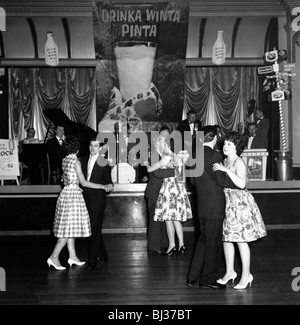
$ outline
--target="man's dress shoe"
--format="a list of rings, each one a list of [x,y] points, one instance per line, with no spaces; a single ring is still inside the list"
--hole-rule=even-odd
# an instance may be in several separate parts
[[[90,270],[97,270],[97,264],[89,263],[87,265],[87,269]]]
[[[215,282],[211,284],[207,284],[201,283],[199,284],[199,288],[204,289],[226,289],[226,285],[219,284],[218,282]]]
[[[148,250],[148,254],[151,255],[160,255],[164,252],[161,250]]]
[[[186,284],[188,287],[193,287],[193,285],[198,281],[188,280],[187,279]]]
[[[97,260],[97,262],[107,262],[108,261],[108,257],[98,257]]]

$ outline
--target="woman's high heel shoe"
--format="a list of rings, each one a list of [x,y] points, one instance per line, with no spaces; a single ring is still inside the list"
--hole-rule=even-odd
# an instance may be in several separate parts
[[[186,252],[186,248],[184,244],[183,246],[180,247],[178,251],[178,253],[183,254]]]
[[[172,256],[176,254],[177,250],[176,246],[174,246],[169,252],[165,252],[164,255],[168,256]]]
[[[51,259],[49,258],[48,257],[47,263],[49,267],[52,266],[58,271],[62,271],[67,269],[64,267],[55,265]]]
[[[223,281],[222,279],[217,280],[217,283],[224,285],[226,285],[231,279],[233,284],[235,279],[236,279],[237,275],[237,274],[235,271],[229,278],[227,281]]]
[[[254,278],[252,278],[254,277],[250,274],[249,278],[246,284],[242,286],[243,285],[237,284],[234,288],[235,290],[239,290],[246,289],[249,283],[250,288],[252,283],[252,282]]]
[[[68,259],[68,263],[70,266],[71,268],[73,264],[78,266],[82,266],[86,264],[86,262],[78,262],[70,258]]]

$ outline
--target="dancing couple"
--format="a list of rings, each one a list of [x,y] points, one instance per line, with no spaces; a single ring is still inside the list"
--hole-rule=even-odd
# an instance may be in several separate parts
[[[261,214],[253,196],[246,189],[248,178],[247,167],[241,157],[244,147],[243,139],[238,133],[232,132],[225,137],[223,152],[227,158],[223,161],[221,153],[213,149],[217,142],[217,131],[215,126],[207,126],[203,128],[204,134],[204,173],[199,177],[194,178],[197,195],[200,233],[188,273],[186,284],[191,288],[197,281],[201,289],[219,289],[226,288],[226,284],[230,281],[234,282],[237,277],[234,267],[235,253],[235,243],[238,247],[242,263],[242,271],[239,283],[233,288],[237,290],[243,289],[252,284],[253,276],[250,272],[250,249],[248,243],[254,241],[267,235],[264,223]],[[218,273],[218,267],[222,254],[222,240],[226,263],[226,274],[220,279]]]

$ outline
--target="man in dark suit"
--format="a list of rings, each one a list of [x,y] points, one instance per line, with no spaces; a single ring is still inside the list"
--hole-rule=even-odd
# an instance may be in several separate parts
[[[264,117],[264,113],[262,109],[261,108],[257,108],[254,113],[256,121],[257,128],[256,132],[256,136],[257,136],[260,138],[261,144],[259,145],[263,145],[262,148],[268,148],[268,136],[270,124],[270,120],[269,119]]]
[[[167,235],[165,222],[158,222],[154,221],[154,217],[156,204],[163,181],[164,178],[175,177],[175,169],[170,169],[166,168],[166,169],[159,169],[153,172],[149,173],[149,180],[146,188],[145,195],[147,200],[148,212],[148,219],[147,246],[149,253],[162,253],[164,248],[168,247],[168,239]],[[164,157],[161,161],[161,168],[165,165],[165,167],[168,163],[168,157]]]
[[[97,262],[102,261],[107,262],[108,257],[102,235],[102,229],[106,203],[106,192],[113,191],[113,183],[111,179],[111,167],[107,165],[103,167],[97,163],[102,148],[99,141],[96,139],[92,139],[89,146],[90,152],[90,157],[83,157],[81,160],[83,174],[88,181],[98,184],[106,185],[107,190],[98,190],[86,188],[83,188],[83,193],[86,205],[89,213],[91,225],[92,234],[89,241],[88,269],[96,269]]]
[[[197,119],[197,115],[195,110],[190,110],[187,114],[188,118],[180,122],[177,127],[177,132],[178,130],[181,134],[182,138],[182,149],[188,151],[189,156],[194,158],[194,154],[196,150],[196,130],[201,131],[202,129],[202,123],[201,121]],[[192,138],[192,142],[186,137],[185,136],[185,132],[190,132]],[[187,178],[187,182],[189,182],[191,178]],[[174,152],[177,153],[179,152]]]
[[[62,169],[62,161],[65,156],[65,154],[63,150],[63,145],[65,138],[65,129],[63,125],[56,125],[55,128],[55,136],[47,141],[46,145],[47,149],[47,153],[49,158],[50,171],[51,175],[50,176],[50,180],[51,184],[56,185],[60,185],[61,183]]]
[[[252,122],[254,123],[249,123],[248,128],[248,133],[247,144],[246,149],[267,149],[267,145],[268,145],[266,141],[267,138],[262,136],[257,135],[257,127],[256,123]]]
[[[194,140],[196,134],[196,130],[200,131],[202,128],[202,123],[201,121],[197,119],[197,116],[196,111],[192,110],[190,110],[187,114],[187,119],[184,120],[179,123],[177,127],[177,130],[181,133],[183,141],[183,145],[185,143],[189,147],[192,145],[187,143],[185,138],[184,137],[184,133],[186,132],[190,132]]]
[[[224,173],[213,172],[213,164],[218,162],[223,163],[222,154],[214,149],[217,141],[217,129],[213,126],[207,126],[203,128],[204,134],[204,171],[202,175],[193,179],[196,189],[198,204],[198,212],[200,233],[196,247],[187,277],[187,286],[191,286],[199,280],[199,288],[218,289],[227,287],[216,282],[218,278],[217,270],[219,261],[220,261],[222,249],[222,239],[223,221],[225,217],[225,196],[223,191],[224,187],[236,188],[228,176]]]

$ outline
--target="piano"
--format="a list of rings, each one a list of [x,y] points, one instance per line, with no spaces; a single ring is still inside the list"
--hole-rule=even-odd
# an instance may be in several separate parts
[[[51,136],[51,126],[59,125],[63,125],[65,128],[65,135],[71,135],[75,136],[79,139],[81,146],[78,156],[81,157],[89,154],[89,144],[91,139],[97,136],[98,132],[97,132],[88,126],[78,122],[71,121],[64,112],[60,109],[44,109],[44,114],[50,121],[44,141],[45,144]]]

